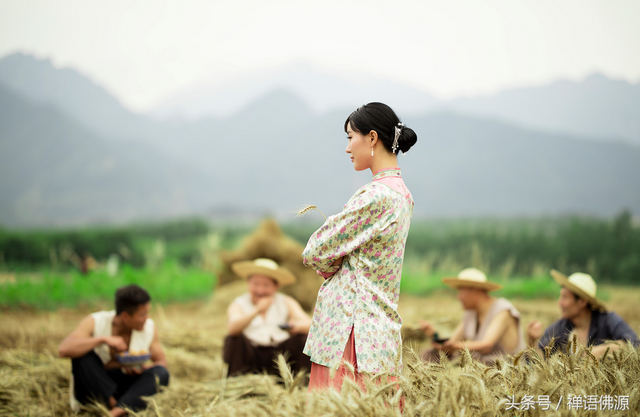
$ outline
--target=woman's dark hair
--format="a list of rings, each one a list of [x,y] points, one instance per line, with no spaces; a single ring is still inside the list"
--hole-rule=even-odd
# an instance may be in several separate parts
[[[151,299],[151,298],[147,291],[135,284],[131,284],[117,289],[115,296],[116,315],[118,315],[125,311],[131,315],[136,311],[139,306],[148,303]]]
[[[378,137],[389,152],[393,152],[393,144],[395,133],[395,128],[399,127],[401,131],[398,141],[398,149],[405,154],[417,141],[417,135],[413,130],[401,124],[400,120],[393,110],[388,105],[377,102],[373,102],[362,106],[349,115],[345,122],[344,127],[346,133],[349,122],[353,130],[364,135],[368,134],[372,130],[377,132]]]
[[[582,297],[575,293],[569,290],[573,296],[575,301],[577,302],[583,299]],[[598,309],[599,308],[595,306],[586,300],[587,302],[587,307],[593,311]],[[566,288],[565,286],[564,288]]]

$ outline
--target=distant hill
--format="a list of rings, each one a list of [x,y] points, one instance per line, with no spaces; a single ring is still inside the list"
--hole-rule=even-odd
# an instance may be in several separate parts
[[[420,115],[428,112],[447,110],[495,120],[551,133],[561,133],[601,140],[621,140],[640,145],[640,83],[632,84],[625,81],[609,79],[597,73],[580,82],[560,80],[544,86],[510,89],[492,96],[449,100],[439,100],[425,92],[412,87],[365,75],[335,75],[302,63],[278,70],[243,77],[215,87],[199,86],[168,99],[159,105],[149,114],[134,114],[128,111],[103,88],[76,70],[66,68],[55,69],[50,61],[16,53],[0,59],[0,83],[15,92],[37,102],[53,104],[84,125],[99,132],[108,134],[115,140],[135,138],[156,143],[171,139],[185,126],[181,120],[200,120],[213,124],[242,112],[246,107],[275,91],[288,91],[305,103],[309,110],[317,114],[336,110],[351,111],[365,102],[380,101],[388,103],[402,115]]]
[[[35,58],[29,55],[18,53],[0,59],[0,83],[10,90],[38,103],[54,105],[88,127],[101,131],[115,133],[124,120],[128,124],[134,116],[129,112],[108,92],[84,75],[73,69],[67,68],[55,69],[49,60]]]
[[[412,112],[417,113],[425,112],[437,105],[438,100],[430,94],[409,86],[364,74],[355,74],[335,75],[306,63],[298,63],[285,68],[257,74],[246,75],[238,79],[209,87],[205,85],[199,85],[189,90],[171,97],[160,104],[152,111],[153,115],[160,118],[183,117],[191,120],[207,117],[225,118],[239,112],[251,103],[275,90],[284,90],[289,91],[304,100],[314,112],[321,113],[343,108],[353,110],[363,104],[373,101],[383,101],[402,113]]]
[[[407,181],[417,201],[425,205],[421,210],[433,215],[529,215],[571,213],[595,215],[612,215],[625,207],[640,213],[640,148],[620,142],[602,142],[526,129],[498,122],[472,118],[452,113],[436,113],[407,121],[421,134],[416,153],[412,150],[400,159],[407,174]]]
[[[443,105],[460,113],[494,118],[514,124],[546,131],[600,139],[625,140],[640,145],[640,84],[631,84],[625,81],[609,79],[602,75],[595,74],[580,82],[562,80],[543,86],[507,90],[494,96],[469,99],[457,99]]]
[[[294,210],[305,204],[316,204],[327,213],[338,212],[354,191],[371,179],[369,172],[355,172],[344,151],[346,144],[343,122],[352,109],[338,109],[318,114],[299,94],[282,89],[267,92],[225,119],[210,118],[193,121],[157,121],[142,115],[132,114],[108,98],[99,99],[103,92],[81,83],[83,92],[64,92],[76,85],[72,82],[52,81],[56,94],[45,100],[38,92],[20,93],[17,88],[0,87],[0,223],[8,226],[108,222],[202,213],[225,217],[238,213],[267,213],[290,218]],[[599,141],[563,134],[554,134],[498,121],[446,111],[404,116],[404,122],[418,132],[419,142],[408,154],[399,156],[405,179],[415,198],[417,216],[546,215],[573,213],[611,215],[625,208],[640,214],[640,148],[617,141]],[[93,95],[125,122],[129,120],[138,132],[129,136],[104,128],[99,111],[83,113],[75,111],[77,103],[93,100]],[[65,98],[74,97],[72,106]]]
[[[640,86],[623,81],[609,79],[602,75],[595,74],[580,82],[561,80],[542,86],[506,90],[493,96],[447,100],[439,100],[419,89],[366,76],[336,76],[305,65],[298,64],[281,70],[243,77],[218,87],[207,88],[201,85],[171,98],[158,106],[152,113],[159,118],[183,117],[194,119],[205,117],[228,117],[259,98],[274,90],[286,90],[292,92],[308,103],[311,108],[320,113],[337,109],[353,110],[362,104],[372,101],[382,101],[392,106],[400,115],[418,115],[433,111],[447,110],[496,120],[552,133],[561,133],[603,140],[623,140],[640,145]]]
[[[169,136],[175,133],[176,123],[155,121],[146,115],[132,113],[122,106],[120,102],[102,87],[86,76],[73,69],[67,68],[54,68],[48,59],[38,59],[29,55],[17,53],[0,59],[0,84],[9,90],[36,103],[53,105],[76,122],[113,141],[144,141],[156,144],[163,141]]]
[[[80,125],[52,106],[32,103],[0,86],[0,224],[20,226],[106,222],[119,222],[134,219],[183,215],[204,207],[198,203],[198,193],[207,186],[207,179],[192,168],[175,161],[156,150],[134,143],[110,142]]]

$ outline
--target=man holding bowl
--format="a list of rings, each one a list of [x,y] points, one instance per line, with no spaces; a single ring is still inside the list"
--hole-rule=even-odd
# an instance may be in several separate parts
[[[115,310],[92,313],[83,319],[75,330],[60,343],[59,350],[60,357],[72,358],[72,374],[70,388],[71,406],[76,412],[79,408],[79,403],[85,404],[97,401],[108,407],[112,416],[120,416],[126,414],[126,408],[136,411],[146,408],[146,402],[140,397],[154,395],[158,389],[156,378],[162,387],[168,384],[169,374],[166,368],[166,361],[153,320],[148,318],[151,298],[147,291],[134,284],[117,289],[115,297]]]

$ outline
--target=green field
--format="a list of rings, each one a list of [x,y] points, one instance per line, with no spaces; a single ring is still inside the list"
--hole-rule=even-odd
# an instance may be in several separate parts
[[[135,224],[127,226],[85,228],[74,230],[35,230],[17,231],[0,229],[0,305],[7,307],[25,307],[41,309],[87,305],[111,300],[115,289],[121,285],[136,283],[148,289],[156,301],[164,303],[207,297],[214,290],[221,251],[234,248],[258,225],[212,224],[200,219],[185,219],[163,223]],[[498,295],[531,299],[540,297],[553,298],[557,296],[557,284],[549,277],[549,269],[554,268],[566,273],[582,271],[592,274],[599,284],[618,285],[635,284],[640,276],[640,226],[630,213],[624,212],[612,219],[569,217],[533,219],[500,219],[414,220],[408,237],[402,281],[402,291],[408,294],[427,295],[444,288],[441,277],[454,275],[463,268],[473,266],[486,272],[490,279],[504,285]],[[308,237],[319,225],[302,219],[295,219],[281,225],[282,231],[304,245]],[[79,273],[79,259],[86,254],[96,259],[98,267],[86,275]],[[110,262],[118,265],[117,271],[108,271]]]
[[[116,289],[127,284],[137,284],[149,290],[154,300],[161,303],[181,302],[196,299],[203,299],[211,295],[216,282],[214,274],[194,268],[185,268],[173,261],[166,261],[158,268],[136,268],[125,264],[118,273],[112,276],[105,270],[97,270],[85,275],[77,271],[62,273],[46,271],[36,274],[15,274],[15,282],[0,284],[0,305],[11,307],[27,307],[47,310],[62,307],[92,306],[112,300]]]
[[[200,299],[204,299],[212,294],[216,283],[215,274],[192,267],[184,267],[173,261],[166,261],[156,269],[146,268],[136,268],[125,264],[117,274],[112,276],[105,270],[97,270],[85,275],[77,271],[58,273],[45,270],[38,273],[13,273],[14,280],[0,284],[0,305],[13,308],[30,308],[52,310],[61,307],[71,308],[81,306],[92,307],[109,303],[118,287],[129,284],[137,284],[147,289],[155,301],[164,304]],[[503,289],[496,292],[497,296],[514,297],[527,299],[542,298],[555,298],[558,294],[558,285],[549,276],[514,278],[507,280],[494,280],[503,285]],[[435,292],[448,289],[440,279],[445,276],[455,275],[455,273],[436,272],[428,274],[410,271],[404,271],[401,283],[401,292],[412,295],[430,295]]]

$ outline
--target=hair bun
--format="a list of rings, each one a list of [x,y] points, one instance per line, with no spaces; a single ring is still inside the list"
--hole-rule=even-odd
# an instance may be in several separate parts
[[[402,126],[400,135],[398,139],[398,148],[404,153],[408,152],[411,147],[417,142],[417,136],[415,132],[410,128],[405,125]]]
[[[384,147],[388,152],[396,154],[400,151],[406,153],[417,141],[417,136],[414,131],[403,124],[395,113],[388,105],[378,102],[374,102],[364,105],[352,112],[346,120],[344,126],[344,131],[347,132],[349,124],[354,131],[365,135],[372,131],[376,132]]]

